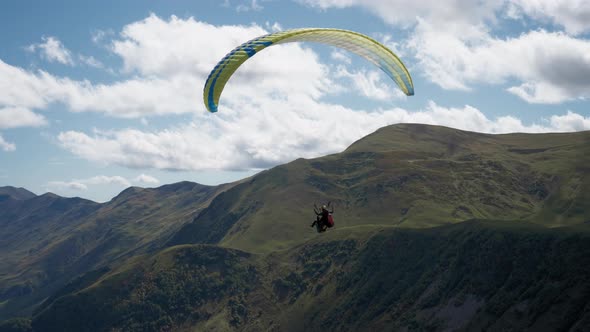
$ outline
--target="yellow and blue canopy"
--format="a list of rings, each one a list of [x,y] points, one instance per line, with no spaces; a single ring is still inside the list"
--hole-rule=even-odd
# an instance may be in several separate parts
[[[330,45],[350,51],[365,58],[383,70],[390,78],[394,80],[402,91],[409,96],[414,95],[414,89],[411,77],[407,69],[399,58],[389,49],[375,40],[365,35],[351,31],[338,29],[320,28],[304,28],[273,33],[261,36],[251,40],[235,48],[217,63],[207,78],[204,89],[203,96],[206,107],[211,112],[216,112],[220,97],[226,83],[239,66],[258,52],[269,46],[283,43],[308,41]]]

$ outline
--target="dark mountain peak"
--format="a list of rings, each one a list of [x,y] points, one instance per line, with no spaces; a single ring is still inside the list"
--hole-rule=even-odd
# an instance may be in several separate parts
[[[11,198],[17,200],[24,200],[35,197],[37,196],[33,193],[23,188],[19,188],[11,186],[3,186],[5,187],[0,187],[0,196],[2,196],[6,198]]]
[[[183,193],[192,191],[196,188],[198,189],[208,187],[200,184],[188,181],[184,181],[176,183],[163,185],[159,187],[155,188],[145,188],[132,186],[124,190],[118,195],[111,200],[111,202],[121,202],[140,195],[151,194],[155,193],[158,195],[167,195],[177,193]]]
[[[215,188],[213,187],[200,184],[188,181],[183,181],[175,183],[167,184],[154,188],[130,187],[124,190],[109,202],[119,204],[132,199],[145,199],[146,197],[155,195],[159,197],[171,197],[180,194],[189,193],[193,191],[201,191],[207,188]]]
[[[44,199],[48,200],[51,199],[51,200],[60,198],[62,197],[54,193],[50,192],[47,192],[41,195],[40,195],[36,197],[40,199]]]
[[[29,201],[32,205],[30,206],[45,206],[46,208],[53,209],[57,211],[64,211],[73,208],[81,206],[97,206],[100,204],[93,201],[85,199],[78,197],[63,197],[51,192],[46,193],[35,197]]]
[[[194,182],[186,181],[181,181],[181,182],[170,184],[163,185],[155,189],[159,192],[163,193],[182,192],[186,192],[191,191],[195,189],[200,189],[204,187],[208,187],[209,186],[202,185]]]
[[[140,187],[132,186],[124,190],[112,199],[111,202],[127,200],[131,197],[135,196],[144,191],[149,189],[147,189]]]

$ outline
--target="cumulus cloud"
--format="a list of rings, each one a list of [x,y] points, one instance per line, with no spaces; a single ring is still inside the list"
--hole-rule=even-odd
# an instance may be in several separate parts
[[[429,0],[408,2],[401,0],[299,0],[299,2],[309,6],[322,9],[356,7],[361,7],[379,17],[384,21],[390,24],[406,26],[414,26],[416,17],[426,20],[448,31],[450,29],[460,32],[460,28],[472,25],[480,25],[486,23],[495,23],[501,14],[514,19],[520,19],[524,16],[537,20],[545,21],[564,27],[569,34],[581,34],[590,30],[590,2],[586,0],[531,0],[478,0],[474,1],[468,0]]]
[[[79,180],[80,182],[88,184],[116,184],[122,186],[130,186],[131,184],[128,180],[123,177],[119,176],[112,176],[98,175],[100,176],[95,176],[87,179],[81,180]]]
[[[577,131],[590,130],[590,117],[585,117],[579,114],[569,111],[564,115],[554,115],[550,117],[550,123],[551,127],[558,131],[564,132]]]
[[[142,173],[133,180],[136,182],[137,182],[145,184],[158,184],[160,181],[156,178],[152,176],[148,175]]]
[[[0,149],[1,149],[6,152],[16,151],[16,146],[12,143],[5,141],[5,140],[0,134]]]
[[[499,0],[449,0],[445,1],[435,0],[412,1],[396,0],[298,0],[303,4],[321,9],[336,8],[360,7],[377,16],[387,23],[397,25],[406,26],[413,26],[416,22],[416,17],[425,18],[432,22],[440,23],[440,27],[444,29],[458,31],[463,30],[466,26],[477,25],[489,20],[495,20],[495,12],[501,8],[503,1]]]
[[[199,119],[199,123],[194,123],[158,131],[144,131],[129,129],[89,134],[77,131],[61,132],[58,138],[61,145],[76,155],[92,161],[134,168],[148,168],[182,170],[203,170],[208,169],[231,170],[247,170],[265,168],[301,157],[311,158],[343,150],[353,142],[383,126],[398,123],[421,123],[441,125],[467,130],[491,133],[568,131],[590,129],[589,119],[575,113],[552,117],[548,122],[526,125],[518,118],[507,116],[491,119],[474,107],[446,108],[432,102],[422,111],[412,112],[401,109],[391,109],[372,112],[349,109],[339,105],[317,103],[311,100],[293,102],[298,104],[273,111],[273,107],[267,104],[257,110],[229,110],[222,115]],[[279,102],[275,107],[281,107]]]
[[[44,71],[33,73],[7,64],[0,60],[0,107],[7,106],[18,108],[41,109],[52,103],[59,102],[64,104],[73,112],[102,112],[111,116],[129,118],[167,114],[177,114],[194,112],[200,104],[195,87],[200,85],[201,81],[197,78],[185,75],[179,75],[172,78],[140,77],[111,84],[93,84],[87,81],[76,81],[66,78],[58,78]]]
[[[368,130],[378,128],[384,121],[373,121],[374,116],[368,113],[362,114],[334,105],[327,105],[325,110],[318,109],[313,102],[308,101],[302,108],[294,107],[288,110],[272,111],[273,106],[280,107],[280,101],[271,106],[267,103],[257,111],[249,110],[245,111],[227,110],[226,115],[210,116],[200,122],[159,131],[147,132],[132,129],[104,132],[97,132],[91,135],[76,131],[61,132],[58,138],[64,148],[85,159],[136,168],[148,168],[187,170],[220,169],[233,170],[265,168],[300,156],[309,157],[335,149],[343,149],[349,142],[350,134],[358,138]]]
[[[84,191],[88,189],[87,185],[84,184],[76,181],[51,181],[49,182],[48,182],[46,186],[45,185],[46,190],[53,191],[57,191],[59,192],[64,190],[83,191]]]
[[[40,52],[42,58],[43,58],[50,62],[55,62],[70,66],[74,66],[78,63],[84,64],[96,68],[104,68],[104,65],[98,60],[92,56],[89,56],[78,54],[77,57],[73,56],[71,51],[65,47],[61,41],[55,37],[42,37],[43,42],[29,45],[26,49],[31,52]],[[92,39],[96,38],[97,43],[99,40],[99,36],[104,36],[104,32],[100,32]]]
[[[194,18],[182,19],[172,15],[169,20],[165,20],[151,13],[149,17],[125,26],[117,39],[112,42],[111,50],[123,60],[125,70],[129,72],[137,72],[145,76],[154,75],[160,77],[170,77],[176,74],[184,74],[189,73],[202,78],[206,78],[213,66],[228,52],[245,41],[268,32],[258,25],[245,26],[235,25],[218,26],[195,20]]]
[[[50,62],[56,62],[67,65],[74,65],[74,62],[72,58],[71,52],[65,47],[61,41],[54,37],[51,36],[47,37],[42,37],[43,42],[35,44],[30,45],[27,49],[33,52],[39,50],[44,58]]]
[[[33,112],[25,108],[17,107],[11,107],[1,108],[0,106],[0,129],[23,127],[37,127],[42,126],[47,124],[46,120],[43,116]]]
[[[335,49],[331,52],[330,57],[334,60],[339,61],[347,64],[351,64],[352,61],[349,55],[350,54],[345,53],[345,52],[338,49]]]
[[[590,1],[584,0],[562,0],[558,1],[550,0],[537,0],[533,1],[519,0],[511,0],[510,5],[511,15],[518,17],[525,15],[542,20],[548,20],[557,25],[563,26],[567,32],[575,35],[590,31]]]
[[[381,71],[373,70],[360,70],[351,72],[343,66],[338,66],[338,69],[334,77],[348,79],[352,81],[352,85],[356,90],[360,91],[362,95],[368,98],[379,100],[389,100],[406,98],[404,94],[400,89],[392,88],[394,85],[389,82],[385,83],[382,79],[386,78]]]
[[[425,75],[428,79],[446,89],[456,89],[469,90],[473,84],[479,83],[490,84],[501,84],[513,79],[520,81],[520,85],[508,88],[508,91],[531,103],[558,103],[569,100],[590,97],[590,41],[574,38],[559,32],[548,32],[543,30],[531,31],[514,38],[499,39],[488,36],[481,39],[468,41],[456,36],[442,32],[425,21],[421,21],[409,44],[413,48]]]
[[[42,108],[46,106],[48,101],[52,99],[48,94],[51,95],[56,81],[43,71],[36,75],[31,73],[20,68],[12,66],[0,60],[0,107],[17,107],[30,109],[37,108]]]

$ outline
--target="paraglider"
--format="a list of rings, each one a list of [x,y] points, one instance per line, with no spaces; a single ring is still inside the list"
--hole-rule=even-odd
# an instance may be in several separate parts
[[[400,59],[389,49],[375,40],[365,35],[351,31],[338,29],[318,28],[303,28],[272,33],[255,38],[237,47],[220,60],[210,73],[204,86],[203,97],[206,108],[211,112],[217,112],[219,100],[225,85],[235,71],[248,59],[265,48],[270,46],[284,43],[305,41],[321,43],[345,49],[358,55],[368,60],[384,71],[399,87],[406,95],[410,96],[414,94],[413,82],[407,69]]]
[[[314,204],[314,211],[316,215],[316,219],[311,225],[311,227],[316,227],[318,233],[325,232],[329,228],[334,227],[334,221],[333,217],[334,209],[332,206],[330,211],[327,209],[331,206],[331,202],[326,203],[328,204],[322,205],[321,210]]]

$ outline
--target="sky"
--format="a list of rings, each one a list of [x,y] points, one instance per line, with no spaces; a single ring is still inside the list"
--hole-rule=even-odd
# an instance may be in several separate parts
[[[105,202],[129,186],[152,187],[186,180],[211,185],[235,181],[298,158],[313,158],[342,151],[353,142],[383,126],[399,123],[426,123],[485,133],[536,132],[570,132],[590,129],[590,0],[427,0],[421,1],[383,0],[343,0],[109,1],[21,1],[0,2],[0,185],[23,187],[38,194],[47,192]],[[319,44],[292,43],[268,47],[244,63],[229,81],[222,95],[217,113],[208,113],[202,100],[203,87],[208,74],[223,56],[242,43],[266,33],[305,27],[343,28],[366,34],[392,49],[408,68],[414,82],[415,96],[406,97],[389,77],[367,61],[343,50]]]

